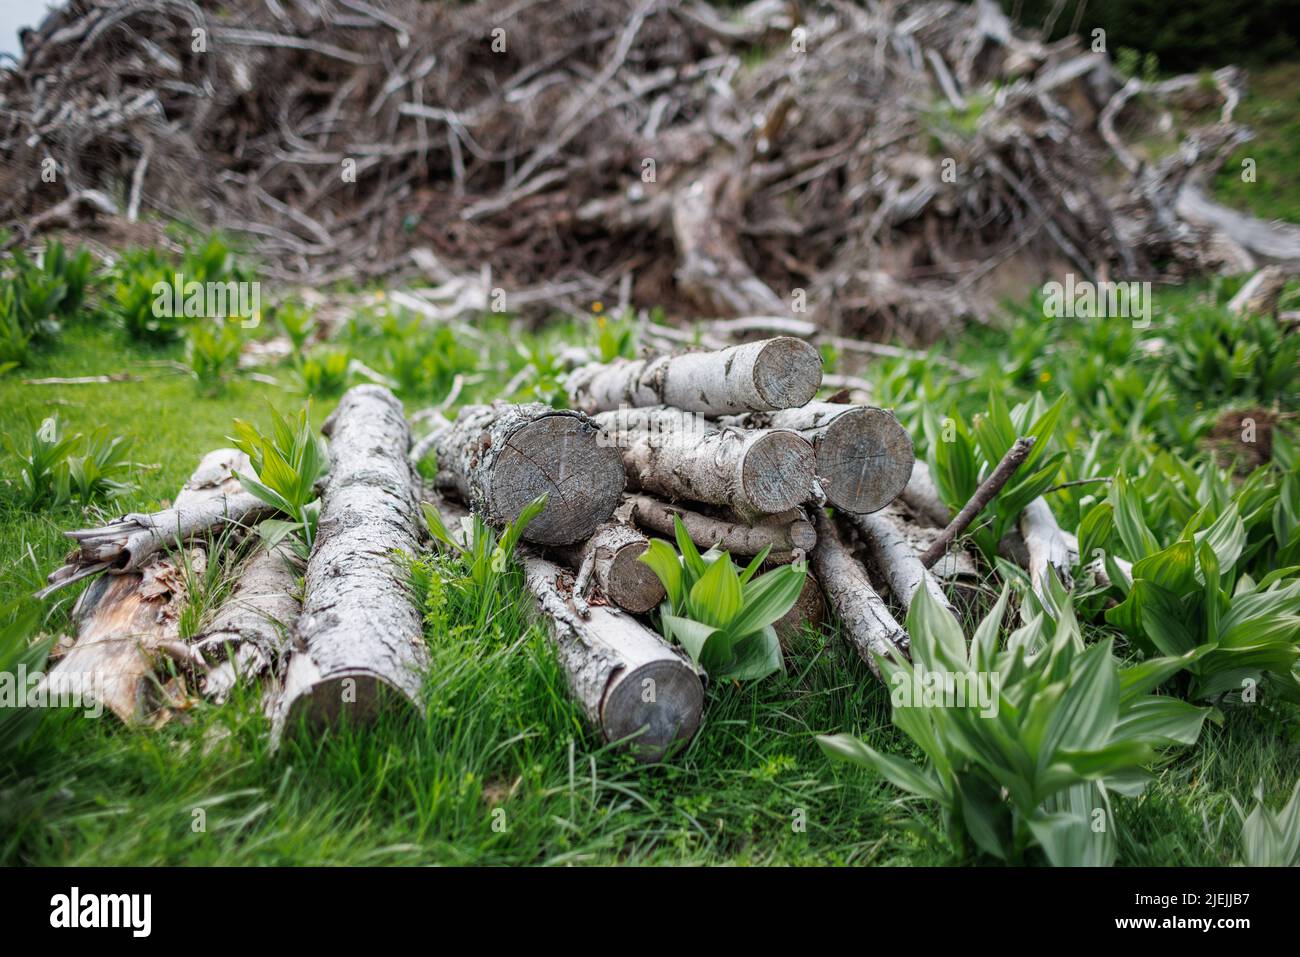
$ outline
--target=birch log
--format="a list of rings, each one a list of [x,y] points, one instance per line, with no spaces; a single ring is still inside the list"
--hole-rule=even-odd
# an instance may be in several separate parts
[[[186,598],[186,564],[192,573],[201,573],[207,557],[202,549],[194,549],[183,559],[157,554],[169,542],[165,536],[147,537],[153,551],[146,552],[142,545],[151,526],[136,524],[136,551],[120,553],[131,566],[117,574],[103,575],[90,584],[75,603],[71,617],[77,629],[75,643],[50,671],[45,686],[54,692],[79,692],[108,708],[124,722],[133,723],[144,719],[152,678],[161,652],[179,639],[179,616]],[[219,449],[205,456],[166,514],[177,516],[223,514],[211,506],[245,496],[232,471],[250,469],[247,457],[234,449]],[[134,517],[129,515],[115,524],[122,530]]]
[[[901,526],[901,520],[894,512],[882,511],[868,515],[853,515],[848,518],[860,531],[869,559],[889,588],[897,603],[909,610],[913,599],[922,588],[941,607],[958,618],[937,580],[923,565],[916,550]]]
[[[521,405],[496,405],[464,407],[454,424],[440,426],[433,444],[437,454],[439,487],[455,489],[488,523],[499,527],[513,521],[532,500],[543,493],[548,496],[545,510],[528,525],[524,538],[542,545],[568,545],[587,540],[614,512],[624,487],[625,477],[619,452],[601,437],[594,422],[583,414],[537,404]]]
[[[830,519],[819,509],[816,519],[818,542],[812,553],[812,567],[823,588],[826,599],[840,621],[843,633],[877,677],[881,675],[877,656],[905,656],[909,644],[907,634],[892,616],[884,602],[874,590],[863,567],[847,549]]]
[[[600,413],[594,419],[619,448],[630,484],[641,490],[670,499],[683,499],[729,507],[747,518],[786,511],[816,495],[812,446],[798,433],[787,430],[750,431],[714,425],[698,417],[663,407]]]
[[[236,480],[227,481],[234,470],[251,471],[247,456],[235,449],[220,449],[206,455],[171,508],[152,513],[130,513],[97,528],[65,532],[78,546],[67,558],[64,565],[49,575],[47,587],[37,597],[43,597],[63,586],[102,571],[121,573],[138,571],[162,551],[213,532],[225,525],[255,522],[270,513],[271,509],[242,488]]]
[[[770,545],[770,557],[777,560],[808,553],[816,543],[816,532],[811,522],[797,510],[766,517],[753,525],[712,517],[644,495],[633,495],[628,498],[631,519],[640,527],[657,533],[671,540],[675,534],[674,516],[679,517],[693,543],[702,551],[716,546],[734,556],[754,556]]]
[[[884,507],[901,493],[909,480],[915,458],[912,439],[891,412],[869,407],[814,401],[800,407],[724,418],[723,423],[751,429],[790,429],[800,432],[814,447],[816,474],[828,501],[840,510],[856,513],[870,513]]]
[[[566,381],[572,405],[589,413],[610,411],[625,407],[669,406],[711,417],[753,411],[766,411],[803,405],[814,397],[822,381],[822,360],[817,348],[800,339],[784,336],[717,350],[588,365],[574,371]]]
[[[579,570],[578,579],[580,583],[590,579],[610,602],[627,611],[638,614],[650,611],[663,600],[665,593],[662,583],[646,563],[639,559],[648,547],[648,539],[634,528],[621,522],[612,521],[603,525],[583,544],[564,549],[560,553],[572,567]]]
[[[627,613],[608,606],[593,606],[585,619],[572,606],[572,577],[560,567],[536,555],[524,555],[525,582],[536,603],[573,694],[589,720],[608,742],[628,740],[628,746],[641,761],[658,762],[675,744],[689,741],[698,727],[703,705],[703,686],[699,672],[686,657]]]
[[[281,678],[290,647],[289,633],[298,620],[301,606],[296,594],[298,570],[294,556],[283,544],[269,549],[260,546],[240,567],[235,586],[210,623],[192,641],[192,651],[202,657],[207,669],[201,684],[203,695],[219,703],[223,702],[238,680],[268,675],[274,680]]]
[[[331,469],[323,489],[317,535],[307,567],[303,610],[297,626],[297,639],[287,667],[283,691],[273,711],[273,740],[278,741],[285,726],[303,719],[314,725],[333,723],[345,715],[360,722],[373,718],[384,696],[422,707],[421,686],[428,659],[420,614],[405,583],[397,555],[415,555],[422,526],[417,504],[415,477],[407,456],[411,436],[399,401],[384,386],[362,385],[347,391],[322,429],[330,443]]]

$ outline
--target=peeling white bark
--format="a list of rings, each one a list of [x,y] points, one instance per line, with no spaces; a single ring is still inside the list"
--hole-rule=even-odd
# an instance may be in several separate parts
[[[621,452],[629,483],[637,489],[671,499],[684,499],[729,507],[745,517],[784,512],[816,496],[813,449],[799,433],[787,430],[750,431],[712,425],[699,417],[660,407],[601,413],[594,417]]]
[[[672,540],[675,532],[674,516],[680,517],[689,537],[702,552],[716,546],[734,556],[754,556],[770,545],[769,557],[775,561],[791,559],[809,552],[816,543],[816,531],[801,511],[794,510],[765,517],[753,525],[716,518],[661,501],[648,495],[633,495],[628,498],[631,519],[639,526]]]
[[[454,424],[435,425],[433,444],[437,454],[439,488],[453,488],[476,511],[490,524],[499,527],[513,521],[534,498],[544,493],[548,496],[545,510],[525,529],[524,538],[542,545],[568,545],[588,539],[599,525],[608,520],[617,506],[626,480],[618,451],[602,439],[592,419],[578,412],[552,409],[540,404],[516,405],[464,407]]]
[[[290,647],[289,633],[299,618],[301,606],[296,594],[298,570],[293,554],[283,545],[270,549],[259,546],[237,572],[237,583],[210,623],[192,641],[191,650],[201,656],[208,667],[201,685],[203,695],[219,703],[225,699],[238,680],[267,676],[275,683],[282,675]]]
[[[401,554],[415,555],[422,529],[413,470],[406,458],[411,436],[399,401],[384,387],[364,384],[348,391],[323,427],[330,443],[331,469],[323,490],[317,537],[307,566],[303,608],[282,694],[273,711],[273,740],[278,741],[285,727],[304,719],[314,725],[331,724],[346,715],[355,722],[373,719],[383,698],[402,700],[422,709],[421,686],[429,658],[419,610],[415,606],[396,558]]]
[[[791,429],[799,432],[813,445],[816,461],[816,474],[828,501],[840,510],[861,514],[873,512],[889,504],[903,491],[911,474],[915,458],[912,439],[890,411],[868,407],[814,401],[800,407],[724,418],[722,423],[750,429]]]
[[[171,508],[152,513],[130,513],[97,528],[71,531],[64,534],[79,545],[62,566],[48,577],[49,586],[40,594],[46,595],[60,587],[102,571],[121,573],[138,571],[160,552],[215,532],[227,524],[251,524],[271,513],[272,509],[241,488],[233,471],[251,471],[247,456],[235,449],[219,449],[207,454]]]
[[[877,656],[905,657],[909,643],[907,634],[890,613],[885,603],[874,590],[863,567],[846,548],[832,522],[819,510],[816,519],[818,542],[812,553],[812,567],[821,584],[827,600],[840,622],[843,633],[875,675],[881,676]]]
[[[158,557],[157,551],[172,541],[168,538],[147,538],[155,546],[147,554],[141,546],[146,533],[128,516],[113,524],[120,531],[133,524],[136,548],[131,568],[112,575],[105,575],[90,584],[77,600],[72,615],[78,633],[73,645],[52,668],[44,684],[51,691],[80,691],[102,704],[126,723],[140,722],[146,715],[157,661],[164,648],[179,639],[179,615],[187,596],[185,566],[200,574],[207,557],[202,549],[193,549],[183,562],[179,556]],[[250,469],[247,457],[234,449],[220,449],[206,454],[166,514],[185,516],[223,514],[212,507],[246,495],[231,472]],[[140,565],[150,553],[155,559]]]
[[[595,364],[582,367],[569,376],[567,384],[572,405],[590,413],[613,411],[626,406],[637,407],[665,405],[707,416],[729,415],[750,411],[767,411],[803,405],[814,397],[822,379],[822,359],[817,349],[807,342],[790,337],[779,337],[713,351],[688,353],[641,360],[622,360],[606,365]]]
[[[685,656],[627,613],[608,606],[591,606],[589,618],[584,618],[572,607],[572,577],[560,567],[535,555],[523,556],[526,586],[534,597],[572,691],[589,720],[609,742],[628,739],[628,746],[641,761],[658,762],[674,744],[688,742],[698,728],[703,704],[703,685],[699,672]]]
[[[936,603],[957,618],[956,614],[935,577],[924,568],[917,552],[901,526],[901,519],[892,511],[883,511],[868,515],[853,515],[848,517],[859,530],[870,560],[888,586],[896,601],[908,610],[916,594],[923,588]]]

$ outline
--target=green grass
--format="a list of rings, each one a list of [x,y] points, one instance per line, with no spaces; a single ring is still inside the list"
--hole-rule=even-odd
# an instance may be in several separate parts
[[[1214,192],[1221,201],[1265,219],[1280,219],[1300,224],[1300,63],[1290,62],[1250,71],[1248,92],[1237,113],[1237,119],[1251,128],[1256,136],[1231,154],[1213,181]],[[1242,181],[1243,161],[1246,157],[1255,160],[1256,182]]]
[[[827,760],[813,740],[817,733],[852,732],[882,751],[918,756],[890,723],[889,694],[833,631],[805,633],[787,649],[787,673],[759,683],[711,685],[702,728],[688,748],[657,768],[639,767],[593,737],[569,696],[542,633],[528,621],[516,572],[509,602],[483,632],[472,625],[473,615],[434,588],[426,598],[432,659],[425,720],[388,714],[372,729],[292,736],[272,755],[259,703],[246,691],[223,707],[203,705],[156,731],[126,729],[110,716],[91,721],[72,711],[50,712],[29,740],[0,757],[0,864],[784,864],[955,864],[942,845],[924,836],[941,828],[933,806],[907,801],[877,776]],[[0,378],[0,430],[12,431],[57,410],[75,432],[105,423],[134,438],[141,490],[116,505],[125,510],[147,508],[174,495],[202,452],[225,444],[234,416],[267,425],[266,401],[289,413],[302,405],[286,368],[275,373],[286,388],[236,379],[217,398],[200,397],[192,380],[143,363],[179,357],[179,349],[148,354],[126,346],[116,330],[71,330],[31,366]],[[1156,781],[1141,799],[1116,801],[1123,864],[1227,864],[1237,853],[1231,797],[1248,806],[1258,781],[1275,807],[1300,773],[1300,753],[1282,728],[1260,709],[1236,709],[1156,770]],[[1082,348],[1068,341],[1039,342],[1034,324],[1023,320],[1007,330],[983,332],[952,352],[978,368],[980,378],[957,389],[963,407],[978,408],[997,382],[1013,397],[1040,388],[1053,399]],[[8,487],[0,487],[0,604],[27,597],[65,552],[61,531],[97,519],[72,507],[34,516],[12,508]],[[484,379],[467,388],[465,399],[490,395],[523,362],[512,347],[591,335],[587,327],[561,322],[538,339],[502,321],[485,324]],[[23,386],[23,378],[114,373],[151,375],[143,381],[99,385]],[[1144,422],[1140,438],[1192,454],[1202,434]],[[869,374],[883,395],[919,374],[912,363],[878,363]],[[49,604],[45,628],[64,629],[71,593]],[[1197,401],[1227,406],[1237,396],[1183,394],[1177,411],[1191,413]],[[1093,415],[1080,400],[1071,427],[1086,432]],[[1171,294],[1168,308],[1181,310],[1195,293]],[[14,478],[13,462],[0,458],[0,481]],[[358,350],[367,361],[378,348],[361,336]],[[333,402],[319,401],[312,410],[318,424]]]

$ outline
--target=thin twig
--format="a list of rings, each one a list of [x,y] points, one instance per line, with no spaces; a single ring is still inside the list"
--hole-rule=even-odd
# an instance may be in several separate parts
[[[953,542],[1000,491],[1032,450],[1036,440],[1033,436],[1018,438],[990,475],[977,489],[971,498],[935,540],[921,557],[921,562],[927,569],[932,567],[946,552]]]

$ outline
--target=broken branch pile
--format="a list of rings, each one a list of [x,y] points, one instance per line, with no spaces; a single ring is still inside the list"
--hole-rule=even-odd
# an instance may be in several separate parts
[[[1010,23],[995,0],[795,4],[763,0],[724,10],[699,0],[555,0],[504,5],[299,0],[210,2],[71,0],[26,35],[20,63],[0,73],[0,219],[24,239],[39,229],[137,217],[149,210],[253,236],[272,276],[312,283],[418,270],[455,309],[483,309],[494,285],[511,292],[512,308],[572,308],[625,286],[632,304],[706,315],[787,316],[800,309],[825,330],[935,335],[991,311],[1009,280],[1072,273],[1137,280],[1300,256],[1293,234],[1214,205],[1199,184],[1248,133],[1233,119],[1244,76],[1235,68],[1153,82],[1122,76],[1104,52],[1082,49],[1076,37],[1049,44]],[[1158,129],[1182,131],[1159,157],[1144,156],[1137,143]]]

